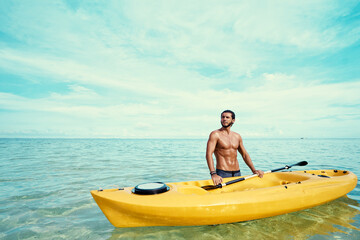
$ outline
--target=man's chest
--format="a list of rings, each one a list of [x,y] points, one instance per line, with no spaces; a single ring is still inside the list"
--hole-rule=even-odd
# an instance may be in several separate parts
[[[235,138],[229,137],[225,137],[227,138],[222,138],[218,140],[217,145],[216,147],[220,149],[238,149],[239,145],[239,141]]]

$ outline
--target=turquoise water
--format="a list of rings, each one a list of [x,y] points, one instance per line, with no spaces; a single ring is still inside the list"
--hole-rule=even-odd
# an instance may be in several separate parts
[[[123,229],[115,228],[109,223],[92,198],[89,191],[94,189],[130,186],[149,181],[162,181],[166,182],[209,179],[205,158],[206,139],[194,140],[134,140],[112,139],[0,139],[0,239],[256,239],[360,239],[360,191],[359,184],[348,196],[314,208],[274,217],[246,222],[211,226],[130,228]],[[244,144],[258,169],[268,170],[305,160],[309,162],[309,166],[293,169],[344,169],[352,171],[360,177],[360,139],[245,139]],[[249,170],[241,160],[242,174],[250,174]]]

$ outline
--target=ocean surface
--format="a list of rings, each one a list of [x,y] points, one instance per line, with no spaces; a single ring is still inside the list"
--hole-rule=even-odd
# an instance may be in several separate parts
[[[111,225],[91,197],[90,190],[130,186],[134,186],[140,183],[155,181],[167,182],[208,179],[209,175],[205,159],[206,139],[188,140],[145,139],[141,140],[127,139],[0,139],[0,239],[184,239],[360,239],[360,185],[347,195],[324,205],[293,213],[247,222],[208,226],[128,228],[116,228]],[[321,169],[341,169],[353,171],[360,178],[360,139],[244,139],[244,144],[257,169],[268,170],[305,160],[309,162],[309,166],[292,168],[292,170]],[[243,175],[252,174],[240,158],[240,165]]]

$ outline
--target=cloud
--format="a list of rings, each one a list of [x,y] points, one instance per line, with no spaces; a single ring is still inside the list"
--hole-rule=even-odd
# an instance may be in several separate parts
[[[78,128],[78,131],[85,133],[89,126],[93,129],[91,135],[96,133],[102,136],[105,127],[106,136],[123,136],[125,128],[128,136],[148,137],[153,135],[169,137],[173,134],[180,136],[207,136],[209,129],[218,127],[219,113],[226,108],[236,111],[239,124],[234,128],[245,129],[246,136],[291,136],[299,134],[306,124],[308,128],[321,122],[328,128],[340,121],[344,124],[351,122],[359,122],[360,114],[357,105],[350,104],[360,101],[357,91],[360,87],[360,82],[314,85],[305,85],[301,82],[297,84],[297,76],[287,76],[283,74],[264,74],[264,78],[267,83],[259,87],[246,92],[237,92],[229,90],[218,91],[212,90],[197,91],[197,93],[174,91],[172,97],[167,97],[165,106],[164,101],[135,104],[119,104],[116,97],[109,101],[108,96],[99,96],[88,89],[80,86],[70,86],[72,92],[64,96],[53,95],[45,99],[27,99],[9,94],[1,94],[1,108],[13,111],[34,112],[39,115],[43,114],[59,116],[66,119]],[[77,121],[86,121],[80,126]],[[280,85],[286,79],[287,85]],[[62,128],[56,125],[57,130]],[[90,104],[85,103],[90,99]],[[41,125],[36,127],[42,129]],[[96,99],[96,104],[92,102]]]
[[[6,134],[6,128],[20,129],[27,134],[46,134],[66,136],[149,137],[205,137],[211,129],[218,128],[218,118],[221,111],[228,108],[233,109],[239,116],[234,129],[243,132],[248,136],[298,136],[304,133],[322,135],[331,134],[326,130],[334,125],[343,131],[347,125],[353,128],[359,125],[358,97],[359,79],[351,75],[346,79],[338,79],[336,84],[330,82],[336,70],[339,77],[343,75],[339,67],[331,68],[326,64],[326,59],[333,54],[343,54],[342,49],[352,49],[360,39],[358,20],[350,21],[357,1],[309,1],[295,2],[273,1],[230,1],[224,2],[208,1],[185,4],[154,1],[150,4],[140,4],[136,1],[109,1],[102,3],[79,2],[73,5],[62,1],[29,3],[23,1],[13,4],[3,3],[0,21],[0,72],[17,76],[26,84],[34,88],[53,82],[61,86],[46,89],[41,96],[23,96],[16,88],[10,89],[4,77],[0,82],[1,133]],[[347,131],[346,136],[356,136],[356,132]],[[339,132],[333,136],[344,136]]]

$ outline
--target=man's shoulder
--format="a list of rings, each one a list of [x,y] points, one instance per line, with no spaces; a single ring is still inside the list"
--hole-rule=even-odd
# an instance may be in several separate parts
[[[219,131],[221,130],[217,129],[213,131],[209,134],[212,135],[217,135],[221,132]]]
[[[232,131],[233,134],[240,137],[240,134],[236,132]]]
[[[241,137],[239,133],[235,132],[232,131],[233,136],[235,136],[237,138],[241,139]]]
[[[218,129],[215,130],[210,133],[210,138],[219,138],[220,134],[220,130]]]

